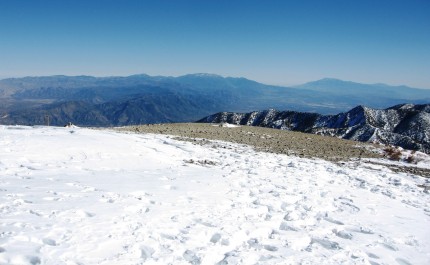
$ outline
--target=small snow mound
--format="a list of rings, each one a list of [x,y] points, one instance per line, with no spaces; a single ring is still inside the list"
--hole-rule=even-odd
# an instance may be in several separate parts
[[[239,125],[231,124],[230,124],[226,122],[221,122],[223,123],[220,123],[212,126],[218,127],[231,128],[241,127]]]

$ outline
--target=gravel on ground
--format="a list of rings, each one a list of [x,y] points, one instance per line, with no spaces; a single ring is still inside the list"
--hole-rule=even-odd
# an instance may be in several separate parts
[[[202,139],[227,141],[242,144],[250,145],[258,150],[263,151],[309,158],[319,158],[335,162],[348,160],[351,158],[379,158],[383,156],[379,153],[375,152],[376,147],[371,144],[363,143],[331,137],[261,127],[246,126],[228,127],[217,124],[191,123],[175,123],[173,124],[162,124],[148,125],[130,126],[119,128],[119,130],[133,131],[140,133],[153,133],[178,136],[182,140],[194,141],[198,142]]]

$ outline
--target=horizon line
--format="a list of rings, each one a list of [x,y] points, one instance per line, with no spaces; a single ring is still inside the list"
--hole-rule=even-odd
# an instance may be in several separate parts
[[[223,78],[235,78],[239,79],[242,78],[262,84],[267,85],[277,86],[284,87],[298,87],[309,83],[321,81],[325,80],[329,80],[347,82],[366,85],[382,85],[396,87],[405,87],[419,89],[428,90],[430,88],[418,87],[414,87],[404,84],[390,84],[381,82],[373,83],[360,82],[356,81],[346,80],[338,78],[332,77],[324,77],[319,79],[307,81],[303,83],[297,84],[289,84],[291,85],[283,84],[272,84],[252,79],[242,76],[228,76],[214,73],[196,72],[194,73],[185,74],[177,75],[152,75],[144,73],[140,73],[125,75],[103,75],[73,74],[69,75],[65,74],[41,75],[25,75],[21,76],[1,77],[0,75],[0,81],[11,79],[35,78],[52,77],[82,77],[105,78],[126,78],[136,76],[146,76],[156,78],[156,77],[173,78],[177,78],[186,76],[199,75],[215,76]]]

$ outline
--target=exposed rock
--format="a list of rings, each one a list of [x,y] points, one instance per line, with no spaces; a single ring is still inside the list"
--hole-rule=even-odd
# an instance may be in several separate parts
[[[381,110],[358,106],[347,112],[334,115],[322,115],[314,113],[306,113],[291,111],[278,111],[273,109],[248,113],[242,113],[222,112],[209,116],[197,122],[218,123],[225,122],[230,124],[245,125],[274,128],[285,130],[297,131],[322,135],[328,135],[357,141],[379,143],[393,145],[402,147],[406,149],[422,151],[426,153],[430,153],[430,104],[417,105],[409,104],[402,104]]]

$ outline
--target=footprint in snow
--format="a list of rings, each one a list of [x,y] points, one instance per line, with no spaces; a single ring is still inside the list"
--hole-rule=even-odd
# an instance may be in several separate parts
[[[290,211],[292,212],[288,212],[284,217],[284,220],[287,221],[296,221],[302,219],[302,216],[298,213],[294,211]]]
[[[213,242],[211,243],[216,244],[221,238],[221,234],[217,233],[216,233],[211,237],[210,242]]]
[[[28,200],[22,199],[17,199],[12,202],[16,205],[28,204],[32,204],[33,202]]]
[[[330,217],[327,216],[323,218],[325,221],[335,224],[340,225],[344,225],[344,223],[340,221],[334,219]]]
[[[411,265],[413,264],[408,261],[402,258],[396,258],[396,262],[401,265]]]
[[[350,233],[344,230],[340,230],[334,229],[332,230],[335,235],[341,238],[348,239],[352,239],[353,237],[354,236]]]
[[[28,261],[29,264],[34,265],[41,264],[41,259],[39,257],[35,256],[26,256],[25,258],[27,262],[22,262],[25,263],[27,263]]]
[[[201,219],[194,219],[195,222],[208,227],[216,227],[216,225],[214,225],[208,222],[204,221]]]
[[[351,213],[356,213],[360,211],[360,208],[348,202],[341,202],[341,206],[340,204],[339,209],[342,209],[343,211],[347,211]]]
[[[261,247],[260,243],[259,243],[258,239],[254,238],[252,238],[247,241],[247,242],[249,246],[256,249],[260,249]]]
[[[263,247],[265,250],[273,252],[278,251],[278,247],[269,245],[263,245]]]
[[[42,214],[33,210],[31,210],[27,211],[31,214],[41,217],[42,215]]]
[[[314,238],[311,240],[311,244],[314,243],[316,243],[327,249],[341,249],[341,248],[337,242],[326,239],[320,239]]]
[[[286,222],[281,222],[279,229],[279,230],[288,231],[299,231],[300,229],[290,225]]]
[[[224,253],[224,258],[215,265],[222,265],[235,264],[239,264],[238,257],[239,255],[237,251],[234,250],[226,253]]]
[[[399,249],[392,240],[384,239],[384,242],[380,242],[378,243],[387,249],[394,251],[398,251]]]
[[[156,251],[152,248],[148,246],[135,246],[133,250],[131,251],[134,252],[136,254],[137,258],[139,258],[145,261],[148,259],[150,259],[155,252]]]
[[[197,265],[201,264],[201,258],[197,256],[197,255],[194,251],[188,250],[187,250],[183,253],[183,258],[191,264],[193,265]]]
[[[58,245],[57,244],[55,240],[48,238],[43,238],[42,241],[45,245],[54,246]]]
[[[94,187],[86,186],[80,191],[83,192],[93,192],[98,190]]]
[[[375,259],[379,259],[379,256],[378,256],[373,253],[370,252],[366,253],[369,257]]]

